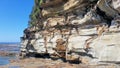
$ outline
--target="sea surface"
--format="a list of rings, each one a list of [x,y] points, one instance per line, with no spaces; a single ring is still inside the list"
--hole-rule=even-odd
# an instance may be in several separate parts
[[[9,61],[10,57],[6,57],[0,56],[0,66],[3,65],[9,64]]]
[[[0,51],[10,52],[14,53],[18,53],[20,49],[20,45],[17,41],[17,44],[16,42],[12,43],[14,42],[10,43],[10,42],[5,43],[7,42],[3,42],[1,43],[0,41]],[[16,56],[1,56],[0,54],[0,66],[3,65],[9,64],[9,60],[12,59],[16,58],[14,57]]]

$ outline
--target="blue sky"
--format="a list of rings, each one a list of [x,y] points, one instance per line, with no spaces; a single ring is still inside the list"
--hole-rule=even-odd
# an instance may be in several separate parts
[[[34,2],[34,0],[0,0],[0,42],[20,42],[20,37],[23,36],[23,31],[26,27],[27,29],[28,24],[29,16],[31,12]]]

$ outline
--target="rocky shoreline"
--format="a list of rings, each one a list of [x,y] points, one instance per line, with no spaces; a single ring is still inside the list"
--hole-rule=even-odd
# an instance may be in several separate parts
[[[66,62],[64,62],[60,60],[53,60],[46,58],[47,59],[39,58],[28,58],[24,59],[19,60],[19,59],[14,60],[10,60],[10,64],[4,66],[0,66],[0,68],[7,68],[11,67],[18,68],[119,68],[120,65],[111,63],[103,63],[91,64],[93,65],[89,64],[83,64],[85,63],[75,64],[71,63],[73,64]]]
[[[0,56],[14,56],[18,54],[18,53],[11,52],[5,51],[0,51]]]
[[[120,66],[120,41],[120,37],[119,39],[120,33],[120,4],[120,0],[44,0],[44,2],[41,1],[43,0],[35,0],[35,4],[32,11],[30,15],[29,26],[24,30],[24,34],[21,38],[20,55],[19,53],[20,58],[17,57],[16,59],[10,60],[10,64],[3,66],[3,68],[7,68],[5,67],[12,68],[119,68]],[[2,56],[14,55],[14,54],[7,52],[1,52]],[[40,58],[35,58],[36,56]]]

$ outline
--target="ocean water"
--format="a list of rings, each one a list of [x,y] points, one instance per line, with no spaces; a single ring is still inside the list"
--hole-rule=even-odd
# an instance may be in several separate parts
[[[20,48],[20,44],[18,43],[0,43],[0,51],[5,51],[14,52],[18,52]]]
[[[18,43],[0,43],[0,51],[12,52],[13,53],[18,53],[20,49],[20,44]],[[15,56],[1,56],[0,54],[0,66],[5,65],[10,63],[9,60],[11,59],[15,59]]]
[[[4,57],[0,56],[0,66],[3,65],[9,64],[9,59],[11,58],[7,57]]]

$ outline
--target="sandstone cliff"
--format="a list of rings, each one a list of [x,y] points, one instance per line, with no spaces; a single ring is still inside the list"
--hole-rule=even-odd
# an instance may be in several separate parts
[[[33,56],[44,55],[46,54],[50,56],[48,57],[55,58],[61,58],[65,59],[69,61],[81,61],[85,63],[94,61],[120,61],[119,55],[120,55],[119,51],[120,51],[119,35],[120,15],[120,1],[118,0],[43,0],[45,1],[39,0],[35,0],[35,5],[32,12],[30,16],[29,27],[24,30],[24,35],[21,39],[21,53],[20,55],[24,57],[29,56]],[[96,32],[96,26],[98,29]],[[105,31],[108,29],[109,27],[109,31]],[[114,26],[118,26],[116,27],[114,29]],[[98,28],[100,26],[101,29]]]

